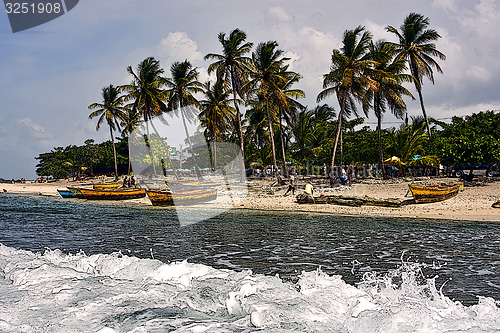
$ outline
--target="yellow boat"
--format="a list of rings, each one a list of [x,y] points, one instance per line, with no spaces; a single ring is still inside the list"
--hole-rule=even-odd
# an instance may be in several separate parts
[[[210,189],[198,189],[177,191],[163,190],[147,190],[146,192],[153,206],[171,206],[176,204],[179,205],[191,205],[211,201],[217,199],[217,189],[214,188]]]
[[[100,190],[92,189],[78,188],[78,192],[75,194],[77,198],[92,200],[123,200],[141,198],[146,196],[146,192],[145,189],[126,188],[120,189]]]
[[[448,199],[457,195],[460,189],[463,185],[459,183],[438,183],[440,184],[418,185],[409,185],[410,191],[412,192],[414,199],[416,203],[426,203],[437,202],[442,201]]]
[[[95,184],[93,185],[93,189],[97,190],[114,189],[119,187],[123,184],[121,183],[111,183],[109,184]]]

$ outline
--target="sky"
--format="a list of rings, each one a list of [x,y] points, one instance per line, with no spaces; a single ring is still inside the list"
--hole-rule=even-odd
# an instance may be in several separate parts
[[[500,3],[495,0],[423,0],[419,1],[391,0],[308,1],[298,0],[269,1],[201,0],[82,0],[73,9],[57,19],[24,31],[13,33],[5,9],[0,14],[0,179],[35,179],[36,156],[57,147],[82,144],[91,137],[98,143],[109,140],[109,130],[104,126],[96,132],[96,119],[88,119],[90,104],[102,101],[101,91],[104,86],[130,84],[131,78],[126,69],[129,65],[135,69],[143,59],[152,56],[158,59],[167,76],[172,62],[188,59],[199,69],[201,82],[210,79],[206,69],[211,62],[202,59],[208,53],[222,53],[217,34],[239,28],[247,33],[247,40],[255,44],[275,40],[289,59],[290,68],[304,77],[295,87],[303,90],[307,96],[300,102],[310,108],[317,106],[316,97],[322,89],[322,75],[329,71],[331,50],[340,48],[343,31],[363,25],[376,39],[395,41],[395,36],[385,31],[385,26],[390,25],[399,28],[408,13],[417,12],[429,18],[430,26],[443,37],[436,42],[437,49],[444,53],[448,59],[439,62],[444,73],[435,73],[435,85],[426,79],[423,85],[423,94],[428,116],[446,121],[455,116],[463,116],[482,111],[500,109],[500,46],[498,14]],[[408,116],[421,115],[419,102],[407,99]],[[399,121],[387,113],[384,117],[384,127],[399,126]],[[340,109],[334,95],[321,102]],[[372,112],[366,121],[370,125],[377,122]],[[417,95],[413,87],[407,86],[413,94]]]

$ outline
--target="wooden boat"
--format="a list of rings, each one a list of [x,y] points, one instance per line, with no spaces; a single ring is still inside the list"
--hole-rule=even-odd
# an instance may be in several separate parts
[[[410,191],[412,192],[414,199],[416,203],[426,203],[437,202],[442,201],[448,199],[457,195],[461,186],[459,183],[438,183],[440,184],[420,185],[409,185]]]
[[[500,208],[500,201],[497,201],[491,205],[493,206],[491,207],[496,208]]]
[[[109,184],[95,184],[93,185],[93,189],[97,190],[114,189],[119,187],[123,184],[121,183],[111,183]]]
[[[176,204],[179,205],[191,205],[211,201],[217,199],[217,189],[214,188],[210,189],[198,189],[177,191],[165,190],[147,190],[146,192],[153,206],[171,206]]]
[[[75,189],[78,190],[75,194],[76,197],[79,198],[91,200],[123,200],[141,198],[146,196],[146,192],[145,189],[126,188],[122,189],[100,190],[80,188]]]
[[[74,198],[76,197],[74,193],[72,191],[68,190],[63,190],[57,189],[58,193],[62,196],[60,197],[67,198]]]

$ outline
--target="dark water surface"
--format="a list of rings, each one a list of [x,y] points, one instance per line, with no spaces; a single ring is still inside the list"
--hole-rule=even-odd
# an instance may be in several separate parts
[[[477,303],[477,296],[485,296],[500,300],[500,224],[477,222],[426,220],[396,218],[348,217],[309,213],[268,212],[245,210],[233,210],[206,221],[183,227],[179,225],[174,208],[132,207],[122,205],[86,202],[70,199],[4,194],[0,194],[0,243],[11,247],[39,252],[49,248],[75,253],[81,250],[88,254],[120,252],[142,258],[155,258],[166,262],[186,260],[192,263],[200,263],[217,268],[226,268],[234,270],[249,269],[256,273],[279,276],[286,280],[295,280],[301,272],[315,270],[319,267],[326,273],[342,275],[346,282],[354,284],[360,281],[364,273],[373,272],[384,273],[401,265],[402,261],[417,262],[429,265],[422,270],[425,277],[439,276],[436,281],[438,288],[444,283],[443,294],[468,305]]]

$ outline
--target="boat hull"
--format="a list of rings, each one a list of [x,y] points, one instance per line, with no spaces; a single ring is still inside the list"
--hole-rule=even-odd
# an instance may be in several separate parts
[[[61,190],[57,189],[57,191],[61,196],[63,198],[74,198],[76,197],[74,193],[72,191],[68,190]]]
[[[124,200],[141,198],[146,196],[146,192],[145,189],[136,189],[102,190],[86,189],[82,188],[78,188],[79,193],[74,194],[79,198],[90,200]]]
[[[453,197],[457,195],[460,188],[459,184],[446,185],[440,184],[442,185],[431,185],[425,186],[409,185],[410,191],[412,192],[414,199],[416,203],[429,203],[442,201]]]
[[[119,187],[123,184],[121,183],[113,183],[111,184],[95,184],[93,185],[93,189],[97,190],[114,189]]]
[[[214,200],[217,198],[217,189],[212,189],[208,190],[197,190],[175,191],[151,190],[147,190],[146,192],[153,206],[162,206],[185,205],[192,205],[206,202]]]

